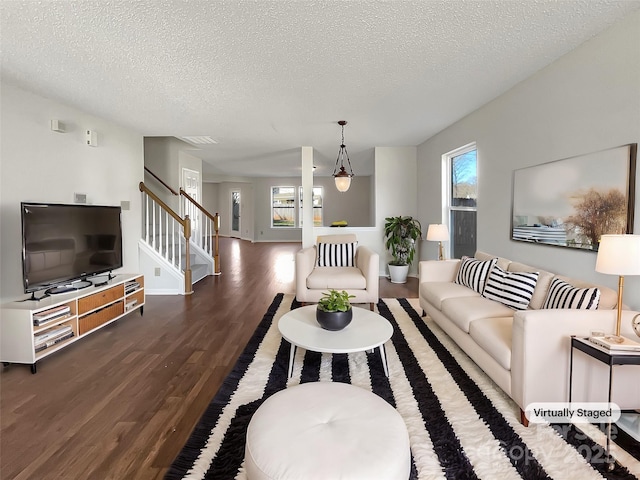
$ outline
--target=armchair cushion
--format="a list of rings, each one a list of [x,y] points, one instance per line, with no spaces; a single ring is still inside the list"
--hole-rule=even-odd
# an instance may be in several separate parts
[[[319,289],[334,289],[339,290],[362,289],[366,289],[367,285],[367,280],[358,267],[315,267],[306,280],[306,284],[307,288],[316,290]]]
[[[354,259],[357,246],[357,242],[350,243],[318,243],[318,252],[317,267],[354,267],[355,265]]]

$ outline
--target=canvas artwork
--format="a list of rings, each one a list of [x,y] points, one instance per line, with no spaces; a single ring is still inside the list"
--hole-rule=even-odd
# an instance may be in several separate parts
[[[513,177],[512,223],[511,236],[512,240],[597,251],[601,235],[632,233],[637,143],[516,170]]]

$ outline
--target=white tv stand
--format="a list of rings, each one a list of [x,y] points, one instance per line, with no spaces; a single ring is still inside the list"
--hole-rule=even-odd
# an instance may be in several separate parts
[[[142,316],[145,301],[144,284],[144,276],[139,274],[120,274],[115,276],[104,285],[49,296],[36,301],[31,300],[11,302],[2,305],[2,317],[0,323],[0,360],[5,366],[11,363],[30,364],[32,374],[36,373],[36,365],[39,360],[66,347],[87,335],[113,322],[134,310],[139,310]]]

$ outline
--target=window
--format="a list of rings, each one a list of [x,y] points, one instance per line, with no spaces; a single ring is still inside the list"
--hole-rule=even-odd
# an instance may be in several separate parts
[[[272,187],[272,227],[277,228],[283,227],[288,228],[295,227],[295,187],[291,186],[286,186],[284,187]]]
[[[449,257],[454,258],[460,258],[464,255],[473,256],[476,250],[476,218],[478,185],[477,178],[477,151],[474,143],[444,155],[447,170],[447,217],[451,239]]]
[[[313,187],[313,196],[312,200],[313,208],[313,222],[315,227],[323,226],[323,187]],[[303,188],[299,186],[299,226],[302,227],[303,223],[302,219],[303,197]]]

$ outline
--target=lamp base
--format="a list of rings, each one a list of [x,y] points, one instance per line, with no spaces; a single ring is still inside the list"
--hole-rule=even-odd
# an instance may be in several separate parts
[[[590,337],[589,340],[593,343],[606,349],[614,351],[621,351],[640,352],[640,343],[631,340],[626,337],[611,335],[600,337]]]

